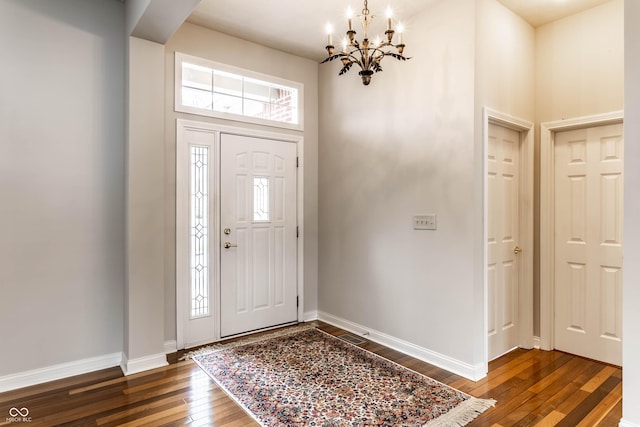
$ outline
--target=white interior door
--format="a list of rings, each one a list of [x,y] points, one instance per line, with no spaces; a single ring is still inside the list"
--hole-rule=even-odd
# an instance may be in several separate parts
[[[221,337],[297,321],[297,303],[296,262],[297,258],[296,213],[296,144],[288,142],[222,133],[221,138],[221,259]]]
[[[518,308],[519,296],[518,246],[520,229],[519,212],[520,136],[519,132],[490,122],[488,144],[488,259],[488,335],[489,361],[517,347],[519,342]]]
[[[623,134],[622,123],[560,132],[556,133],[554,146],[555,200],[555,263],[555,322],[554,327],[555,347],[560,350],[621,366],[622,247],[623,199]]]

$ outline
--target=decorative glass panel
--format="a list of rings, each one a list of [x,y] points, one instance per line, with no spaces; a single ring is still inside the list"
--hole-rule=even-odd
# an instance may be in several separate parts
[[[253,202],[254,217],[254,221],[270,221],[270,212],[269,183],[270,185],[269,177],[262,177],[257,176],[253,178],[254,204]]]
[[[191,318],[201,317],[209,315],[210,310],[209,303],[209,191],[208,187],[209,177],[209,147],[191,146],[190,151],[190,224],[191,233],[190,242],[191,309]]]

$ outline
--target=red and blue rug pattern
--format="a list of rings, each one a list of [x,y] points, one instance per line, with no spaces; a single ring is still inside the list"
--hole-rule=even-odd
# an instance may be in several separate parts
[[[259,341],[221,349],[192,357],[197,364],[259,423],[265,426],[464,426],[496,402],[475,398],[439,382],[316,329],[307,329]]]

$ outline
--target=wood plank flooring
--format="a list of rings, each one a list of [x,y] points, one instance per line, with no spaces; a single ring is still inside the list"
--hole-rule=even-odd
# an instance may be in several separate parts
[[[181,353],[170,356],[170,366],[124,377],[118,367],[0,394],[0,425],[63,426],[179,426],[258,426],[255,422],[191,361],[177,361]],[[362,347],[476,397],[497,399],[497,405],[483,414],[468,426],[559,426],[612,427],[617,426],[622,414],[622,369],[556,351],[551,352],[516,350],[490,363],[488,377],[478,382],[473,382],[383,346],[369,342]],[[31,422],[20,424],[10,421],[9,410],[13,408],[28,408]],[[344,333],[341,329],[319,322],[311,322],[335,336]]]

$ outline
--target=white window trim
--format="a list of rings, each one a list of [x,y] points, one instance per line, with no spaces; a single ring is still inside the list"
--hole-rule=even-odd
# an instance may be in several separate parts
[[[212,117],[241,122],[302,131],[304,130],[304,84],[288,80],[217,62],[177,52],[176,51],[175,56],[174,101],[174,108],[176,112],[180,112],[202,116]],[[298,123],[295,124],[276,121],[223,112],[192,107],[182,105],[182,63],[185,62],[240,75],[244,77],[260,80],[278,85],[287,86],[297,89],[298,93]]]

